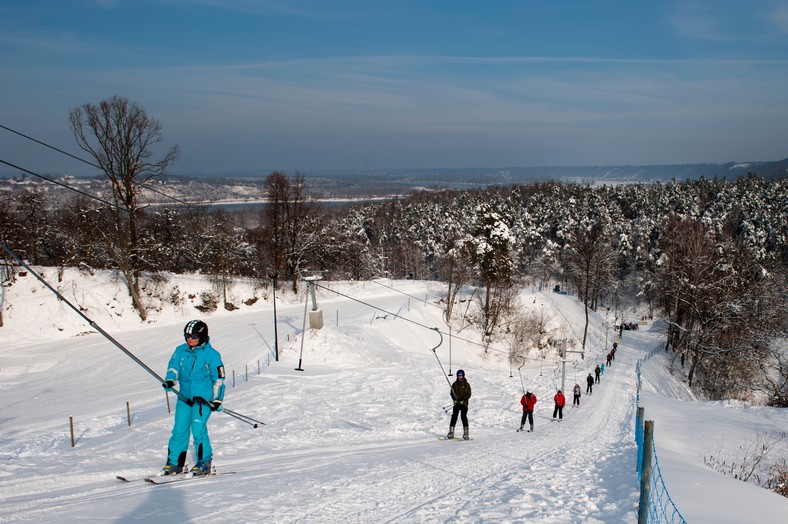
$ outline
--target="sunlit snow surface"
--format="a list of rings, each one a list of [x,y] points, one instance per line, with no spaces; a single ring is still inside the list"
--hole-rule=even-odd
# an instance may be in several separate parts
[[[277,293],[279,362],[274,361],[273,309],[267,291],[236,283],[228,296],[240,309],[201,315],[188,299],[176,307],[159,303],[146,324],[140,323],[122,287],[102,273],[92,276],[69,270],[59,283],[53,269],[42,271],[49,282],[160,376],[187,320],[200,317],[209,324],[212,343],[222,354],[228,374],[225,407],[266,423],[257,430],[225,414],[215,414],[209,423],[216,469],[237,474],[157,486],[137,480],[122,484],[116,474],[139,480],[163,467],[172,419],[159,383],[29,275],[6,290],[4,325],[0,330],[0,521],[73,522],[230,522],[317,523],[442,522],[636,523],[638,491],[634,434],[637,361],[662,342],[658,319],[622,336],[616,358],[591,395],[583,395],[580,408],[566,407],[562,423],[552,421],[552,396],[561,384],[557,355],[529,359],[520,371],[508,362],[505,342],[485,352],[474,329],[453,323],[451,342],[437,302],[446,292],[439,283],[388,280],[375,283],[320,283],[345,297],[320,288],[317,297],[326,327],[302,334],[304,298]],[[788,429],[787,411],[732,403],[699,402],[664,369],[668,357],[661,352],[644,364],[641,405],[654,424],[657,453],[669,493],[688,523],[745,523],[786,522],[788,499],[722,475],[705,466],[702,459],[765,437],[786,437]],[[474,390],[469,410],[471,441],[438,441],[448,428],[450,398],[441,367],[448,373],[463,368]],[[557,329],[581,336],[584,314],[574,297],[527,288],[523,293],[523,308],[545,309]],[[592,313],[585,360],[574,357],[567,363],[566,390],[580,383],[605,354],[604,316]],[[518,433],[523,385],[538,395],[534,433]],[[168,285],[197,296],[211,285],[199,277],[171,277]],[[77,446],[71,447],[68,420],[73,416]],[[260,300],[248,307],[242,302],[255,294]],[[132,425],[128,427],[126,401],[131,405]],[[303,371],[295,371],[301,356]]]

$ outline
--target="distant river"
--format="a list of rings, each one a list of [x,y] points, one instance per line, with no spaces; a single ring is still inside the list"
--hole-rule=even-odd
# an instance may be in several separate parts
[[[339,208],[360,205],[364,205],[384,202],[397,197],[388,195],[387,197],[376,197],[353,199],[319,199],[311,200],[310,204],[322,207],[326,207]],[[206,203],[190,202],[189,205],[196,206],[208,206],[212,208],[221,209],[228,211],[235,211],[258,208],[268,205],[268,201],[245,201],[241,202],[230,202]],[[154,206],[170,205],[171,204],[150,204]]]

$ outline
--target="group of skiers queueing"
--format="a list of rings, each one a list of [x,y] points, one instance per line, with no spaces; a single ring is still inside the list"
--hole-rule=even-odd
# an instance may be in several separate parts
[[[166,463],[161,474],[168,475],[185,472],[187,452],[191,435],[194,443],[196,463],[190,470],[193,475],[211,475],[212,451],[207,426],[211,413],[221,411],[224,394],[225,372],[220,353],[211,346],[207,326],[202,320],[191,320],[184,328],[185,343],[177,346],[169,361],[167,370],[162,386],[169,392],[177,385],[179,389],[172,434],[169,440]],[[451,385],[450,394],[454,404],[447,439],[454,439],[456,423],[459,417],[463,425],[463,440],[469,440],[468,404],[472,394],[471,387],[463,369],[456,371],[456,381]],[[530,432],[534,430],[533,413],[538,398],[529,390],[520,398],[523,411],[519,432],[523,430],[525,423],[529,422]],[[553,419],[561,420],[566,399],[560,389],[554,396]],[[590,372],[587,378],[587,394],[592,393],[594,383],[599,383],[605,368],[604,363],[595,367],[593,377]],[[577,384],[573,387],[574,406],[580,406],[581,387]],[[608,368],[614,358],[618,344],[616,340],[607,356],[606,361]]]
[[[521,398],[520,402],[523,408],[523,412],[520,424],[519,431],[523,431],[527,421],[530,427],[527,431],[534,432],[533,411],[538,398],[529,389]],[[594,384],[599,384],[606,366],[604,362],[595,366],[593,373],[589,373],[586,379],[587,386],[586,391],[587,394],[592,394]],[[553,419],[562,420],[563,416],[563,409],[566,403],[566,399],[560,388],[553,397],[554,403]],[[580,407],[581,386],[576,383],[573,388],[573,407]],[[618,344],[616,340],[606,358],[607,367],[610,366],[615,354]]]

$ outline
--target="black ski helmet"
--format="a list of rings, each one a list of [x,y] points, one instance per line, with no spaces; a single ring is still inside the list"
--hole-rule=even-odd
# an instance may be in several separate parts
[[[188,338],[189,335],[195,336],[199,336],[199,345],[205,344],[208,340],[208,327],[203,321],[199,320],[193,320],[188,322],[184,328],[184,338]]]
[[[458,377],[460,376],[464,377],[465,375],[465,374],[464,370],[460,369],[461,370],[457,370],[456,374]]]

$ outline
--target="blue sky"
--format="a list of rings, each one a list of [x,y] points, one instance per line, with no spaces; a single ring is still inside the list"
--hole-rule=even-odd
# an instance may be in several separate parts
[[[322,169],[363,169],[652,164],[775,160],[788,157],[788,3],[774,0],[703,0],[644,2],[601,0],[433,1],[379,0],[1,0],[0,11],[0,124],[81,156],[66,120],[71,108],[119,95],[137,102],[162,123],[164,146],[179,145],[182,155],[171,171],[182,174],[287,171],[318,172]],[[0,158],[39,173],[82,172],[84,167],[0,128]]]

